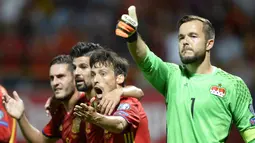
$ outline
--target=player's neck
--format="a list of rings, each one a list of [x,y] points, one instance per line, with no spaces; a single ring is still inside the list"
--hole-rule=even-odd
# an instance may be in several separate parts
[[[213,72],[213,66],[211,64],[210,59],[210,55],[207,55],[203,61],[202,62],[198,62],[190,64],[185,65],[189,72],[193,74],[209,74]]]
[[[78,91],[76,90],[73,94],[69,100],[63,102],[65,108],[67,112],[71,112],[73,109],[75,105],[80,98],[78,97],[80,96]]]

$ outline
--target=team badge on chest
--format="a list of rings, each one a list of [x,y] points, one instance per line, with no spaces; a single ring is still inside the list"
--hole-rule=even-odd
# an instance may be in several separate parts
[[[225,87],[224,89],[220,83],[218,86],[212,86],[210,89],[210,93],[217,96],[222,97],[223,97],[227,94],[226,93]]]
[[[78,133],[80,131],[80,127],[81,119],[79,118],[75,118],[74,120],[73,118],[72,127],[72,132],[74,133]]]

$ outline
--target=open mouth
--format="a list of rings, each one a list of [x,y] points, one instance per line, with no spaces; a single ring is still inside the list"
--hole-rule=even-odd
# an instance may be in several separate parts
[[[96,94],[102,94],[102,90],[98,87],[94,87]]]
[[[97,87],[94,87],[95,91],[97,95],[96,95],[98,99],[101,99],[102,97],[102,92],[103,92],[101,88]]]

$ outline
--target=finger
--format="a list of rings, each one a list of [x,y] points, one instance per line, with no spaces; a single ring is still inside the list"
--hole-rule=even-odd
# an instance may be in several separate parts
[[[109,101],[108,105],[106,107],[104,114],[107,115],[108,115],[109,111],[110,111],[111,107],[114,102],[110,101]]]
[[[3,94],[3,98],[2,96],[3,101],[7,102],[6,103],[13,97],[11,97],[7,94]]]
[[[88,109],[89,105],[88,107],[85,103],[81,103],[80,106],[81,106],[83,110],[88,111]]]
[[[46,109],[46,116],[49,117],[50,115],[50,111]]]
[[[104,105],[106,101],[105,98],[102,98],[102,100],[100,100],[99,105],[98,104],[97,109],[101,110],[102,106],[103,105]]]
[[[13,95],[15,100],[20,101],[21,100],[17,92],[15,91],[13,91]]]
[[[100,112],[103,114],[105,114],[105,110],[107,106],[109,103],[109,101],[107,99],[104,104],[102,106]]]
[[[81,117],[83,116],[77,112],[72,113],[76,116]]]
[[[74,111],[82,110],[83,108],[81,106],[77,105],[75,105]]]
[[[117,104],[118,103],[113,103],[108,113],[108,115],[112,115],[112,113],[114,110]]]
[[[50,109],[50,103],[52,99],[52,97],[49,97],[46,102],[44,108],[45,106],[46,111],[49,107]]]
[[[131,18],[137,22],[138,22],[136,11],[136,7],[132,5],[132,7],[131,5],[128,9],[128,13]]]

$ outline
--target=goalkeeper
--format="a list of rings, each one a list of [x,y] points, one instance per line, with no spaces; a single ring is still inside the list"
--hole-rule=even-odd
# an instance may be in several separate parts
[[[116,30],[116,35],[127,39],[128,48],[133,58],[148,81],[165,97],[165,101],[167,108],[167,143],[224,143],[228,137],[232,123],[235,123],[245,142],[251,143],[255,143],[255,116],[252,104],[252,99],[249,91],[246,85],[241,78],[230,74],[212,65],[210,59],[210,54],[214,44],[215,38],[215,31],[210,21],[201,17],[190,15],[185,16],[181,18],[178,24],[179,32],[178,36],[179,46],[179,54],[183,65],[178,65],[171,63],[164,62],[152,52],[142,39],[137,30],[138,23],[134,6],[129,7],[129,15],[123,15],[117,25]]]

